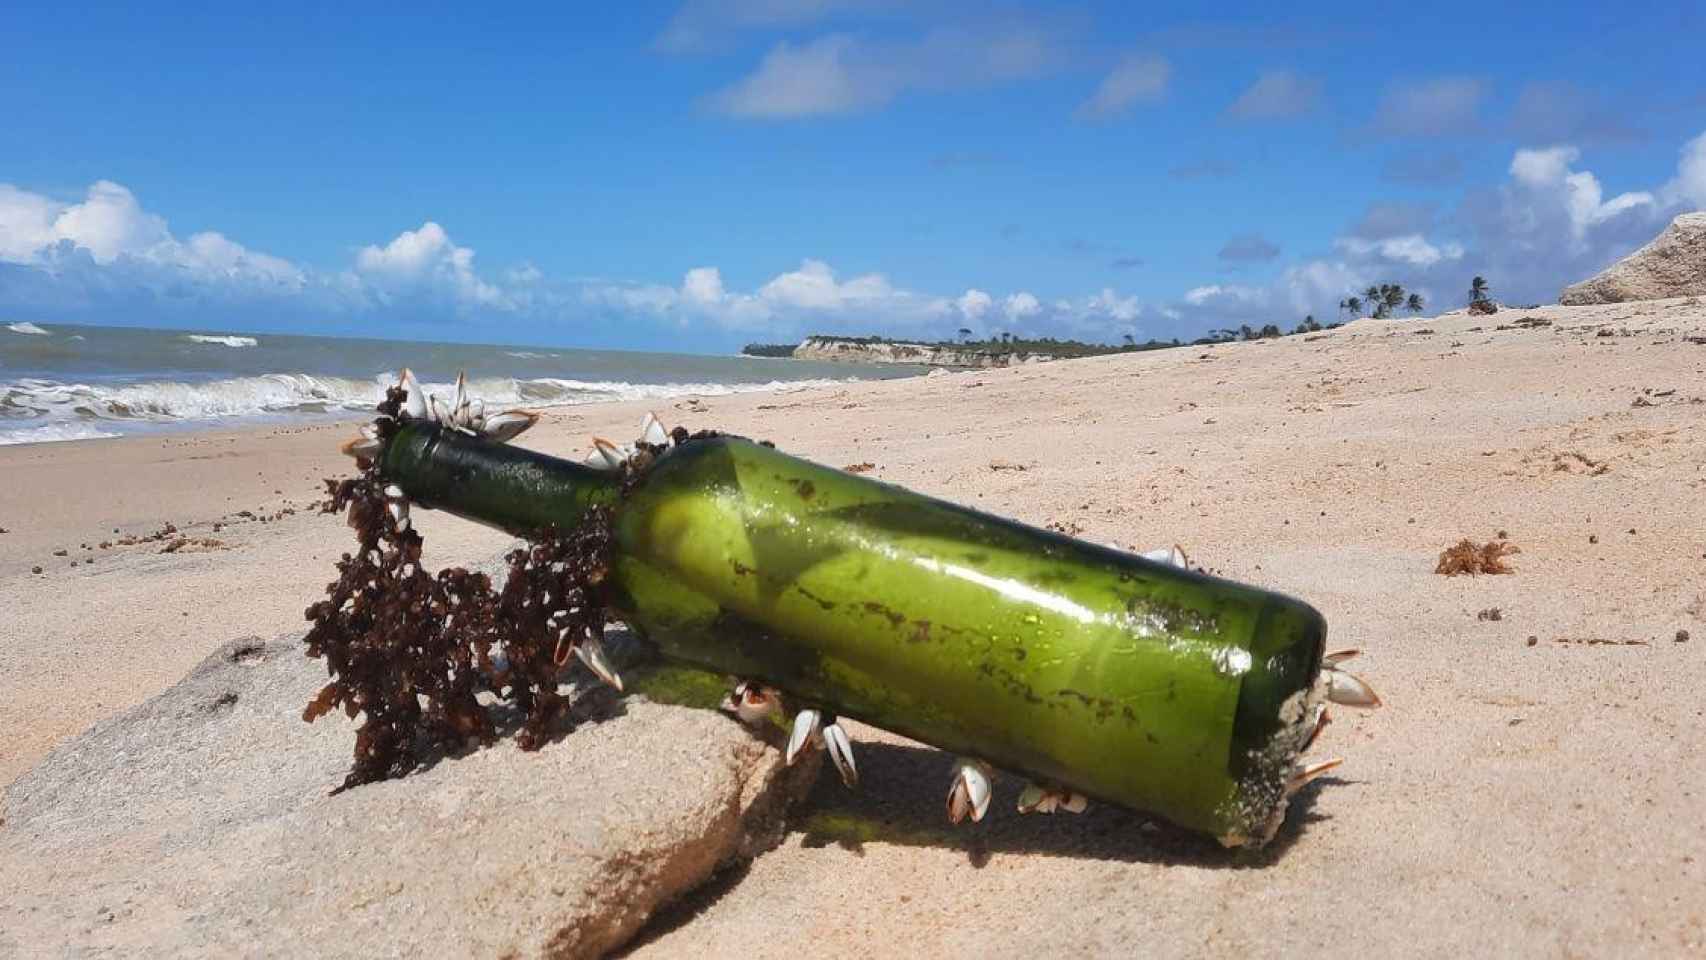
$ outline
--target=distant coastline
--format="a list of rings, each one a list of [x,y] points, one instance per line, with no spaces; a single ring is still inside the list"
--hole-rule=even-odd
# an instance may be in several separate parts
[[[1186,345],[1177,340],[1111,345],[1049,338],[1035,339],[1003,338],[978,341],[911,341],[872,336],[862,337],[811,335],[796,344],[748,344],[741,353],[755,357],[788,358],[805,361],[874,364],[904,364],[954,368],[985,368],[1010,366],[1073,358],[1164,349]]]

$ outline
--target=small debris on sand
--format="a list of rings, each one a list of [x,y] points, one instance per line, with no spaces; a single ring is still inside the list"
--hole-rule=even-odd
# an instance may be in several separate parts
[[[1477,613],[1477,619],[1480,621],[1502,621],[1503,618],[1501,609],[1497,607],[1483,609]]]
[[[1554,472],[1578,473],[1593,476],[1598,476],[1610,472],[1609,464],[1595,459],[1577,451],[1568,451],[1554,455],[1552,460]]]
[[[1679,643],[1687,642],[1690,638],[1690,634],[1688,630],[1684,629],[1678,629],[1674,636],[1674,642]]]
[[[200,538],[178,537],[172,540],[158,551],[162,554],[170,554],[182,551],[186,552],[217,549],[227,549],[228,545],[223,541],[212,538]]]
[[[1441,552],[1435,572],[1446,576],[1490,574],[1509,574],[1515,571],[1503,561],[1503,557],[1522,552],[1516,545],[1501,541],[1494,541],[1478,545],[1468,539],[1463,539],[1457,544]]]
[[[989,466],[991,470],[998,471],[1008,471],[1023,472],[1029,469],[1029,465],[998,459],[990,462]]]
[[[875,469],[876,465],[870,462],[861,462],[848,465],[842,468],[846,472],[854,474],[863,474]]]
[[[1576,638],[1558,637],[1553,641],[1558,644],[1569,645],[1602,646],[1650,646],[1649,642],[1645,640],[1633,639],[1622,640],[1599,638]]]
[[[1526,646],[1533,647],[1538,644],[1538,635],[1530,635],[1526,641]]]

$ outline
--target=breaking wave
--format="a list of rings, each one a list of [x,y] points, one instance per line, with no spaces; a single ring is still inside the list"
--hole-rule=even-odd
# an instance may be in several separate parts
[[[28,378],[0,385],[0,445],[116,435],[109,430],[143,425],[365,413],[378,403],[396,375],[389,372],[365,379],[286,373],[191,382],[161,380],[132,383],[76,383]],[[469,391],[492,408],[519,406],[535,408],[696,395],[709,396],[742,392],[803,389],[840,382],[826,379],[729,384],[699,382],[659,384],[544,378],[482,378],[469,381]],[[446,399],[454,393],[453,383],[428,381],[423,388]]]
[[[25,321],[8,324],[6,329],[12,332],[20,334],[39,335],[51,335],[48,331],[33,323]]]
[[[255,337],[232,335],[219,335],[189,334],[184,339],[197,343],[222,345],[230,347],[253,347],[258,345],[258,341]]]
[[[19,429],[0,429],[0,446],[22,444],[110,438],[119,436],[119,434],[101,429],[93,424],[74,422],[57,422]]]

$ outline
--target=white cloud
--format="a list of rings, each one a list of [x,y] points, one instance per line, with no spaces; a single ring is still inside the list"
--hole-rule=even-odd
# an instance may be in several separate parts
[[[1103,288],[1100,292],[1087,298],[1080,303],[1078,311],[1079,316],[1092,318],[1103,316],[1116,320],[1129,321],[1137,319],[1141,312],[1141,304],[1136,296],[1121,297],[1111,288]]]
[[[1655,203],[1655,197],[1649,192],[1628,192],[1604,201],[1602,187],[1592,172],[1571,170],[1572,165],[1579,159],[1579,150],[1570,145],[1545,149],[1523,149],[1516,152],[1509,169],[1518,184],[1534,193],[1560,195],[1568,215],[1572,235],[1579,241],[1591,227],[1638,207],[1652,207]]]
[[[719,270],[714,267],[700,267],[689,270],[685,276],[682,291],[687,302],[704,305],[714,305],[725,301],[727,297]]]
[[[504,307],[507,303],[504,291],[480,278],[473,267],[474,250],[455,244],[439,223],[428,221],[416,230],[405,230],[383,247],[370,245],[359,249],[356,258],[356,271],[384,296],[409,295],[445,290],[462,304],[489,307]]]
[[[1453,242],[1431,243],[1419,232],[1373,240],[1352,236],[1337,238],[1335,247],[1354,257],[1375,259],[1423,267],[1429,267],[1445,261],[1460,260],[1464,254],[1463,245]]]
[[[1320,81],[1288,70],[1277,70],[1264,73],[1227,108],[1227,116],[1238,119],[1273,119],[1296,116],[1310,111],[1317,105],[1322,86]]]
[[[828,36],[798,47],[783,41],[766,54],[755,72],[715,95],[711,102],[721,112],[744,117],[788,118],[851,111],[884,103],[893,98],[904,85],[902,79],[889,72],[850,62],[855,51],[852,37]]]
[[[745,118],[786,119],[853,112],[883,106],[907,92],[934,92],[985,87],[1040,73],[1063,61],[1060,45],[1053,32],[1038,24],[998,20],[990,24],[941,26],[913,40],[877,41],[846,34],[828,34],[800,44],[781,41],[769,50],[753,72],[710,96],[706,102],[714,111]]]
[[[601,281],[580,284],[578,299],[586,303],[676,319],[682,325],[701,319],[730,330],[788,330],[804,325],[855,321],[869,328],[876,326],[914,326],[942,318],[958,307],[946,300],[895,288],[883,275],[872,273],[841,279],[827,262],[806,258],[797,269],[776,275],[752,292],[729,290],[717,267],[698,267],[687,271],[679,287],[651,284],[626,284]]]
[[[1388,89],[1378,106],[1371,126],[1375,132],[1391,136],[1432,137],[1471,134],[1479,127],[1478,110],[1486,91],[1484,83],[1477,79],[1459,76],[1397,82]]]
[[[94,264],[108,266],[121,263],[131,270],[156,270],[221,283],[300,286],[304,278],[302,271],[284,259],[252,251],[216,232],[200,232],[181,242],[171,233],[164,218],[144,210],[128,188],[104,179],[91,185],[80,202],[62,202],[6,184],[0,184],[0,260],[21,264],[46,264],[60,247],[84,251]]]
[[[1192,288],[1183,295],[1184,302],[1192,306],[1202,306],[1210,304],[1229,305],[1236,304],[1240,305],[1264,302],[1266,298],[1265,291],[1248,286],[1211,284]]]
[[[1021,291],[1006,297],[1003,303],[1003,313],[1011,321],[1019,321],[1036,316],[1041,312],[1042,306],[1038,298],[1029,292]]]
[[[1098,118],[1112,117],[1125,112],[1138,103],[1156,102],[1163,98],[1167,90],[1172,72],[1171,64],[1164,57],[1142,54],[1133,54],[1125,56],[1102,81],[1091,97],[1079,108],[1082,115]]]
[[[1694,209],[1706,209],[1706,133],[1702,133],[1686,143],[1681,150],[1677,176],[1662,188],[1661,193],[1667,206],[1682,206]]]
[[[798,270],[778,275],[757,291],[760,298],[774,305],[810,311],[838,311],[854,307],[864,307],[901,299],[905,296],[891,287],[885,277],[874,273],[851,278],[844,282],[838,281],[833,270],[823,261],[806,259]]]
[[[984,291],[973,288],[965,291],[960,297],[955,300],[955,306],[963,317],[970,321],[977,321],[990,309],[993,303],[992,297]]]

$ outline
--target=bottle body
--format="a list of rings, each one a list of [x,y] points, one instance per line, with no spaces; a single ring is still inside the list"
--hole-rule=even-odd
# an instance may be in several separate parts
[[[610,481],[580,466],[513,449],[502,462],[485,462],[487,443],[446,435],[414,456],[390,452],[385,471],[426,503],[520,532],[573,522],[570,514],[596,502],[611,505],[615,532],[614,603],[625,619],[672,659],[773,685],[800,701],[1093,797],[1161,815],[1182,826],[1236,839],[1260,834],[1284,802],[1283,783],[1298,752],[1326,635],[1321,615],[1300,601],[1039,530],[730,438],[691,441],[665,452],[619,495]]]

